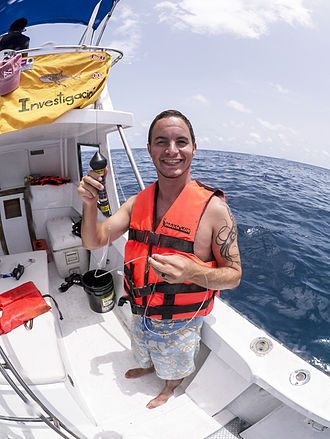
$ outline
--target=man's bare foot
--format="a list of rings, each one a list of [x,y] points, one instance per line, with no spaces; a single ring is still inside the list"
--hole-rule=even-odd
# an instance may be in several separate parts
[[[142,376],[153,372],[154,371],[154,367],[152,366],[148,368],[136,368],[128,370],[125,374],[125,378],[131,379],[132,378],[138,378]]]
[[[174,395],[174,389],[180,385],[183,379],[178,379],[180,380],[166,380],[166,384],[161,393],[155,398],[150,401],[146,406],[147,408],[152,409],[157,407],[166,403],[170,397]]]

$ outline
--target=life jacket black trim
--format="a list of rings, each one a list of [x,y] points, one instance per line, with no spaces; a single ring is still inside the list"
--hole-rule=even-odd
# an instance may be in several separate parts
[[[225,199],[225,195],[223,191],[220,189],[214,188],[205,184],[201,183],[200,181],[196,180],[196,183],[201,187],[203,187],[208,190],[215,193],[214,194],[214,195]]]
[[[127,294],[136,298],[140,297],[144,297],[154,292],[166,294],[170,295],[190,293],[194,293],[207,291],[207,289],[196,284],[188,283],[190,284],[180,283],[170,284],[166,282],[157,282],[157,284],[149,284],[143,287],[136,287],[132,280],[132,268],[134,272],[134,266],[131,262],[130,267],[124,266],[124,272],[126,277],[124,287]]]
[[[170,304],[155,306],[147,306],[139,305],[134,302],[130,296],[123,296],[119,299],[118,306],[123,306],[126,302],[130,302],[132,313],[137,315],[149,317],[153,315],[158,315],[162,316],[162,319],[172,319],[175,314],[179,314],[183,313],[194,312],[205,309],[209,306],[210,302],[214,300],[214,295],[208,298],[203,302],[181,305],[170,305]]]
[[[180,238],[168,236],[163,234],[159,234],[152,231],[146,231],[148,230],[141,231],[136,229],[130,228],[129,231],[129,235],[128,239],[131,240],[158,247],[165,247],[181,251],[187,253],[193,253],[193,249],[194,243]]]

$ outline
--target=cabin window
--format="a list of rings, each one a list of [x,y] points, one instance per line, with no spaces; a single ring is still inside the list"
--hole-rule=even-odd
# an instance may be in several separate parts
[[[38,150],[31,150],[30,153],[31,156],[40,155],[44,155],[44,150],[42,149]]]
[[[29,150],[29,164],[30,168],[29,170],[29,174],[34,176],[62,176],[61,159],[60,149],[58,143],[49,143],[44,147],[40,148],[36,148]]]
[[[99,145],[93,144],[78,144],[78,153],[79,165],[80,179],[90,170],[90,166],[89,163],[95,152],[99,151]]]
[[[22,216],[21,208],[20,203],[20,199],[18,198],[14,198],[16,199],[4,200],[4,204],[5,218],[8,219],[20,217]]]

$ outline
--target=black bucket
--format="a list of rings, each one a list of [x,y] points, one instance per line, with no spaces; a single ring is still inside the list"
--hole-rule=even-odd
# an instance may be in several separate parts
[[[97,270],[92,270],[85,273],[82,278],[82,284],[85,291],[88,295],[90,306],[93,311],[100,313],[108,312],[114,308],[116,298],[113,286],[113,282],[112,275],[104,270],[97,269]],[[97,272],[95,278],[95,271]]]

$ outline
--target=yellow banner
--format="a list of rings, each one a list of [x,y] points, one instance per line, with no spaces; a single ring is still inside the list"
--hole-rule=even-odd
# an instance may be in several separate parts
[[[26,58],[22,60],[20,86],[12,92],[0,97],[0,134],[37,125],[50,123],[68,111],[74,108],[83,108],[92,103],[97,99],[106,84],[111,62],[111,56],[104,52],[74,52],[70,53],[50,54]]]

